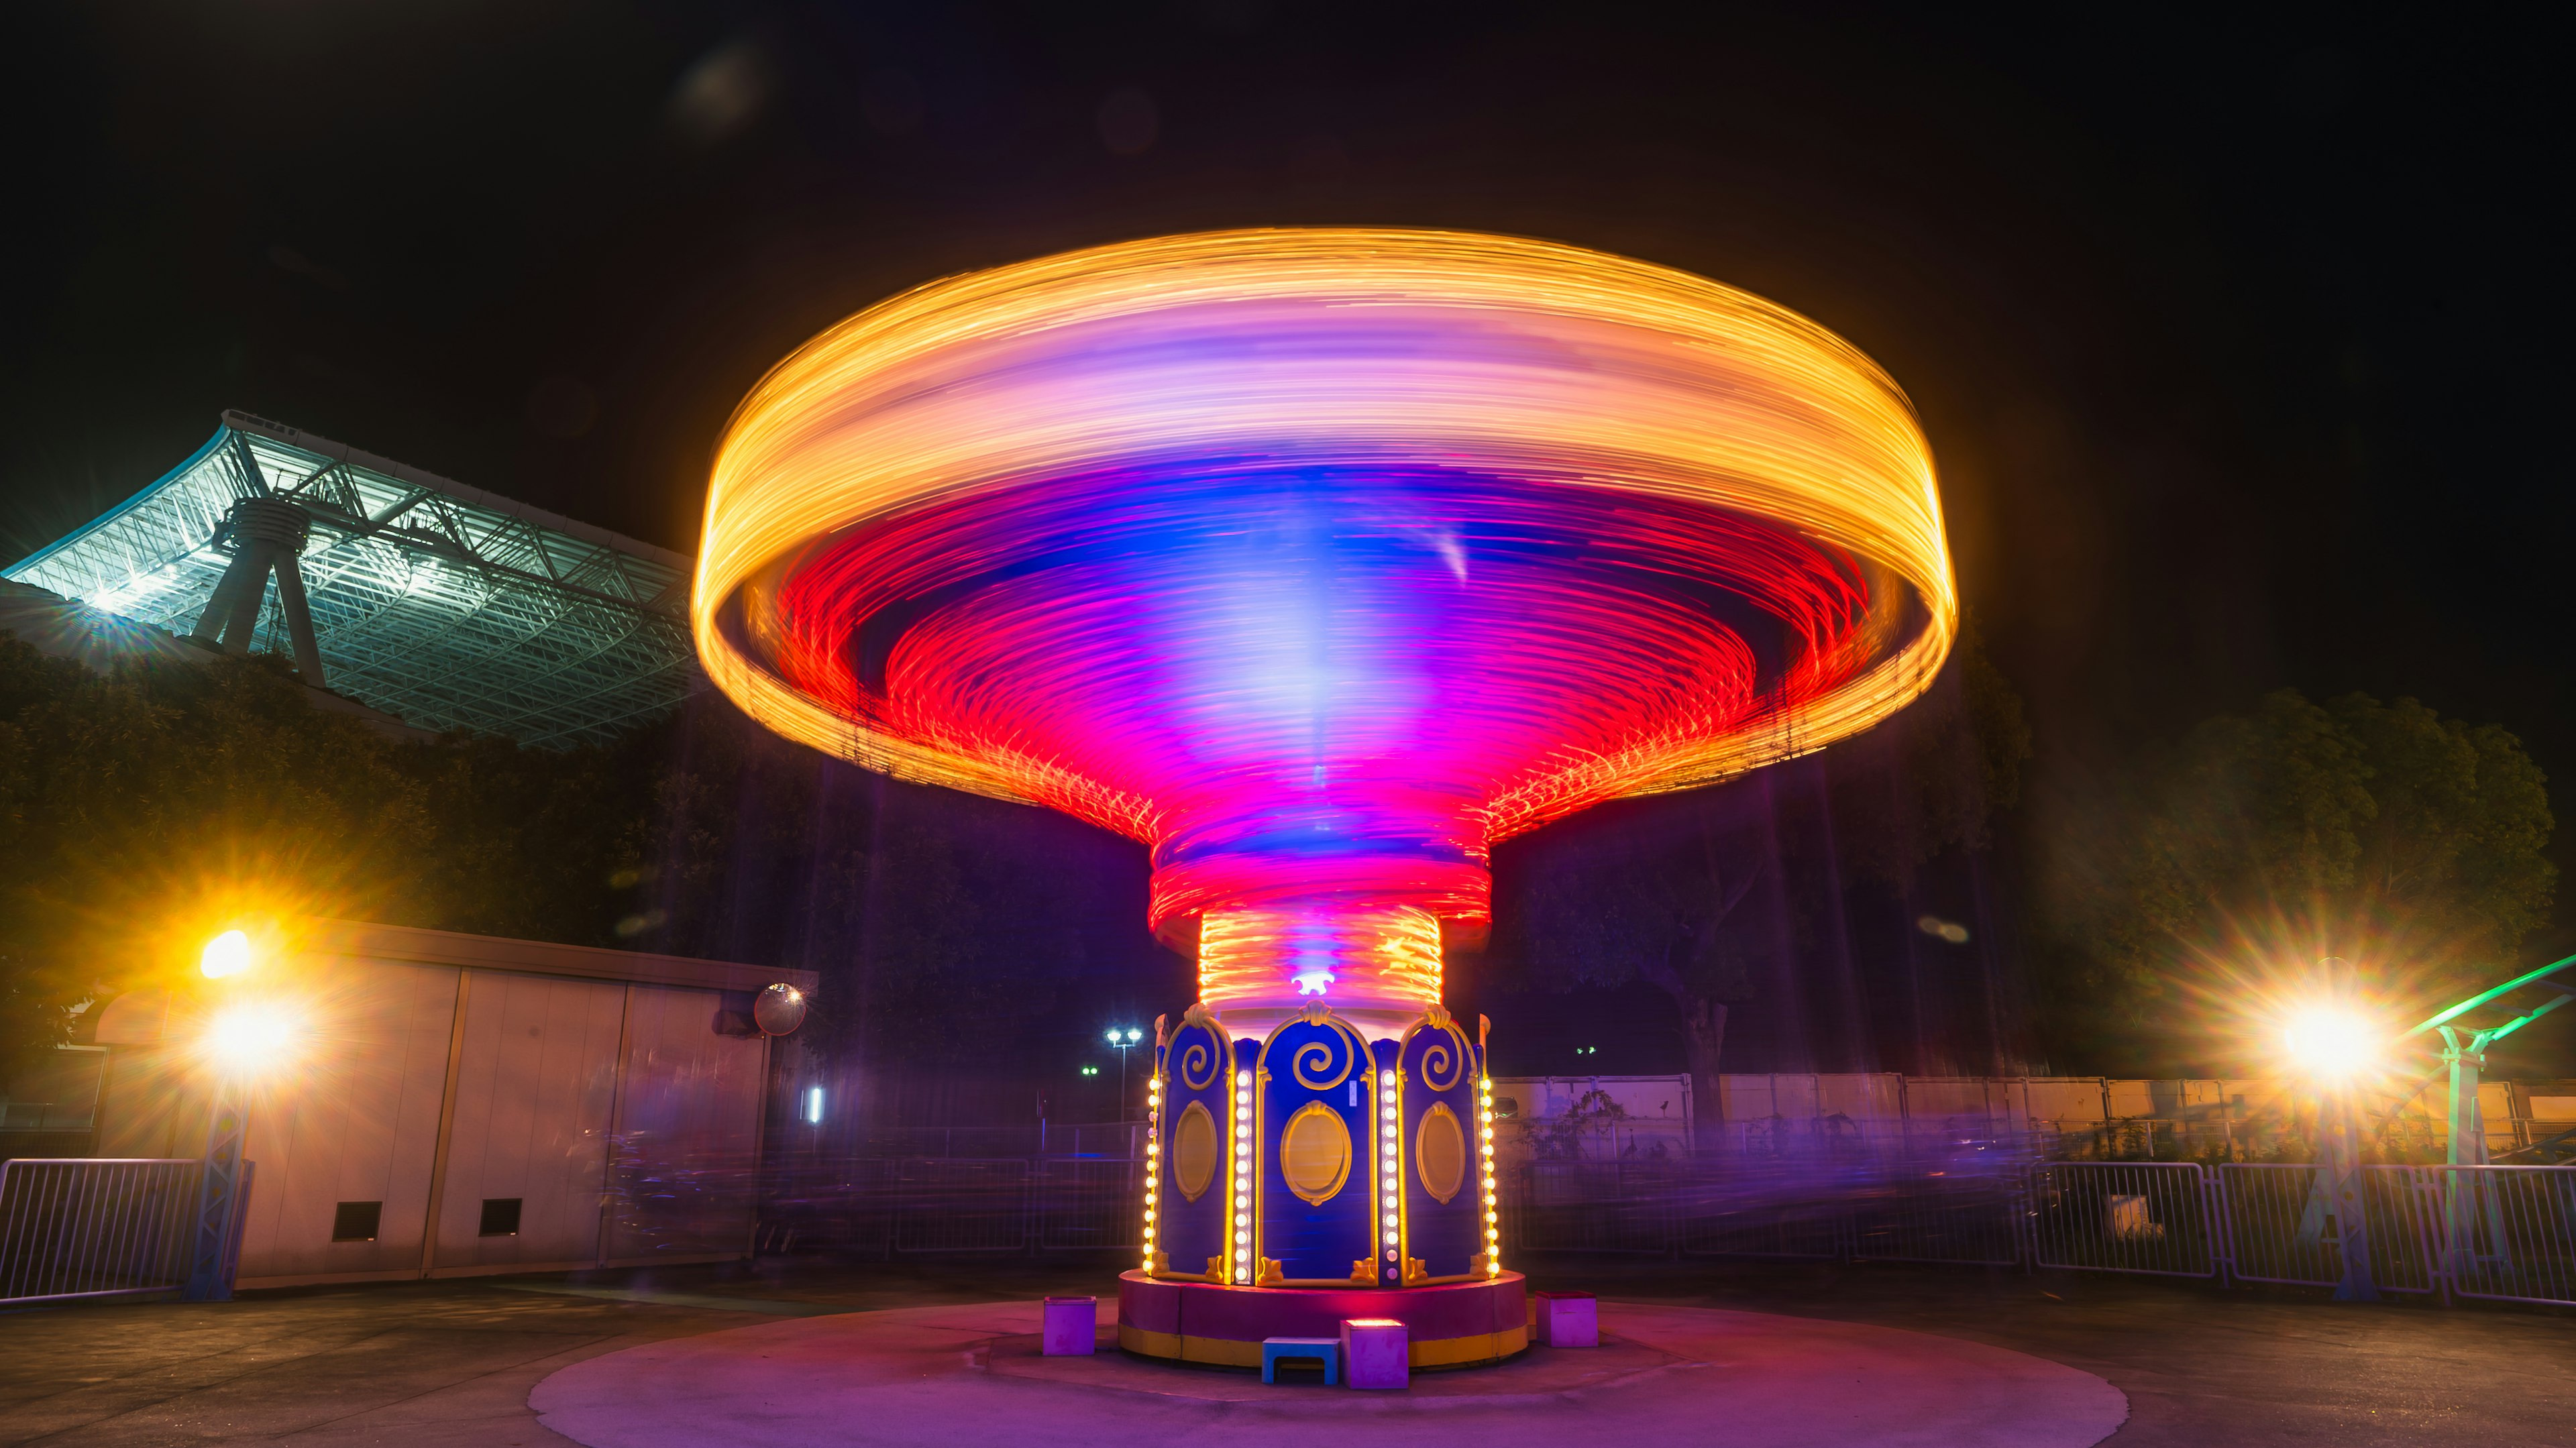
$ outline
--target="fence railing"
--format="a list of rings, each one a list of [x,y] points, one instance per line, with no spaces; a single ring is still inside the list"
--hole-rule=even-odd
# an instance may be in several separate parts
[[[2020,1182],[2017,1176],[1957,1174],[1938,1166],[1894,1167],[1865,1166],[1823,1176],[1782,1170],[1696,1175],[1673,1210],[1672,1250],[1685,1255],[2009,1264],[2019,1261]],[[1530,1250],[1549,1250],[1553,1245],[1542,1234],[1513,1235],[1507,1229],[1504,1242]],[[1641,1204],[1630,1210],[1639,1219],[1651,1219]]]
[[[765,1196],[758,1242],[763,1251],[823,1250],[862,1255],[887,1255],[1134,1250],[1141,1244],[1143,1164],[1140,1160],[1093,1157],[908,1157],[790,1163],[773,1176]]]
[[[2425,1197],[2434,1203],[2435,1241],[2447,1270],[2450,1292],[2463,1297],[2534,1303],[2576,1303],[2576,1167],[2500,1166],[2412,1168],[2429,1181]]]
[[[45,1300],[122,1297],[175,1290],[185,1285],[192,1263],[203,1163],[193,1159],[14,1159],[0,1163],[0,1305]]]
[[[1621,1253],[2007,1265],[2242,1282],[2334,1286],[2344,1281],[2340,1226],[2309,1165],[2045,1161],[1801,1167],[1534,1161],[1506,1173],[1503,1212],[1505,1253]],[[2378,1292],[2576,1305],[2576,1166],[2368,1166],[2360,1173],[2369,1280]]]
[[[2213,1199],[2199,1165],[2188,1163],[2050,1163],[2032,1166],[2027,1233],[2033,1263],[2038,1266],[2194,1277],[2210,1277],[2220,1259],[2213,1223]]]

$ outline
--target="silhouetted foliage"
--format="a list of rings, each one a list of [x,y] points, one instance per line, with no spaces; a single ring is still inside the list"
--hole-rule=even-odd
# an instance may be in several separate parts
[[[1671,1000],[1683,1024],[1685,1054],[1699,1101],[1713,1104],[1730,1011],[1795,969],[1855,888],[1888,890],[1944,850],[1986,848],[1992,817],[2017,797],[2020,765],[2031,749],[2018,698],[1968,633],[1932,691],[1878,729],[1825,751],[1679,798],[1611,806],[1510,847],[1500,874],[1493,956],[1507,982],[1548,990],[1649,983]],[[1698,1114],[1703,1129],[1715,1129],[1718,1113],[1705,1103]]]
[[[335,917],[812,968],[824,976],[809,1030],[815,1047],[918,1065],[967,1060],[1049,1016],[1095,954],[1080,896],[1099,893],[1099,871],[1134,864],[1137,919],[1117,938],[1143,957],[1141,851],[1044,812],[896,784],[768,734],[713,694],[611,746],[549,752],[486,737],[399,742],[350,715],[311,708],[308,693],[269,658],[126,666],[104,673],[45,656],[0,633],[0,1078],[68,1033],[78,1003],[187,977],[207,936],[242,921]]]
[[[2324,956],[2354,961],[2375,993],[2407,1010],[2434,1008],[2512,973],[2516,949],[2549,914],[2557,871],[2543,854],[2554,825],[2541,771],[2508,730],[2444,718],[2412,698],[2386,704],[2358,692],[2321,705],[2285,689],[2264,697],[2253,712],[2204,720],[2169,752],[2148,761],[2116,805],[2060,819],[2046,841],[2051,1005],[2062,1037],[2082,1049],[2161,1067],[2209,1059],[2198,1041],[2215,1035],[2207,1010],[2299,988]],[[2186,1020],[2193,1039],[2167,1038]]]
[[[75,1003],[194,966],[196,945],[242,910],[438,923],[442,909],[423,887],[440,832],[429,781],[411,758],[353,717],[308,708],[300,688],[267,662],[228,662],[216,667],[138,665],[103,675],[41,654],[12,637],[0,634],[0,994],[8,1013],[0,1034],[0,1070],[63,1038]]]

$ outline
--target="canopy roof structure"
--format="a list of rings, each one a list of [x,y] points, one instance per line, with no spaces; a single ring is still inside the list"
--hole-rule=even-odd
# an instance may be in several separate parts
[[[214,437],[170,473],[90,524],[0,573],[161,629],[212,637],[202,619],[246,544],[231,527],[244,501],[273,498],[300,508],[310,527],[271,592],[260,574],[247,647],[289,652],[290,573],[300,575],[323,679],[329,688],[423,728],[490,733],[545,747],[600,741],[672,709],[699,683],[686,614],[692,564],[687,557],[238,412],[226,412]]]

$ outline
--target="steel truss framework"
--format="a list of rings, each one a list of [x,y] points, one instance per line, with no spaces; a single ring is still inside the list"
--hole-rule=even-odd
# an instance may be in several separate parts
[[[86,527],[5,570],[7,576],[182,635],[191,631],[231,559],[219,531],[237,501],[265,496],[292,500],[312,517],[300,561],[327,686],[425,729],[485,732],[554,748],[602,740],[674,708],[698,683],[686,614],[691,567],[687,557],[519,504],[265,420],[227,411],[214,438],[179,467]],[[286,623],[274,593],[262,603],[252,648],[288,652]]]

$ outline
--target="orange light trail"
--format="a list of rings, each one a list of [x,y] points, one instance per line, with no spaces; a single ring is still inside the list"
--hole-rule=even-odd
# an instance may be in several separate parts
[[[1436,1000],[1438,951],[1378,951],[1384,920],[1483,923],[1492,843],[1606,798],[1708,784],[1871,727],[1921,693],[1948,653],[1957,609],[1929,447],[1895,383],[1841,338],[1772,302],[1686,273],[1558,244],[1460,233],[1342,229],[1217,232],[1097,248],[946,279],[890,299],[824,332],[765,376],[731,420],[713,470],[692,614],[711,679],[778,732],[900,777],[1061,808],[1154,846],[1153,922],[1179,944],[1206,937],[1205,980],[1232,998],[1293,1001],[1312,922],[1355,911],[1329,974],[1335,999]]]

